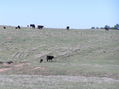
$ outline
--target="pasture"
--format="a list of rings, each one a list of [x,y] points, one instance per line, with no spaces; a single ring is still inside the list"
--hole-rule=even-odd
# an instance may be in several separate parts
[[[119,31],[117,30],[112,30],[108,31],[102,30],[89,30],[91,29],[85,30],[78,30],[72,29],[68,30],[64,29],[47,29],[45,28],[41,30],[37,29],[26,28],[16,29],[10,28],[4,29],[0,28],[0,61],[3,62],[0,66],[0,89],[118,89],[119,85]],[[46,55],[52,55],[55,57],[51,62],[47,62],[46,57]],[[13,63],[11,64],[7,64],[8,61],[13,61]],[[40,59],[44,59],[42,63],[40,63]]]

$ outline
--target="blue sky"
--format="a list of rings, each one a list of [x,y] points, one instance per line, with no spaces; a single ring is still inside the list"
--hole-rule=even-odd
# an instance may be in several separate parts
[[[43,25],[47,27],[53,28],[63,28],[67,26],[68,25],[72,27],[73,28],[89,28],[93,26],[98,27],[96,26],[100,27],[105,25],[109,25],[112,26],[118,23],[119,25],[119,0],[0,0],[0,24],[3,25],[20,25],[25,26],[28,24],[29,24],[33,23],[37,25],[39,24]]]

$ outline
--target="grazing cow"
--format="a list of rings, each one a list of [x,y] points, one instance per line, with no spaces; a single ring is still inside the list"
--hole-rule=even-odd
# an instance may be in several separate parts
[[[40,25],[38,25],[37,28],[39,29],[43,29],[44,26]]]
[[[106,31],[109,31],[109,28],[105,28]]]
[[[22,28],[18,25],[18,26],[14,28],[16,29],[20,29]]]
[[[4,29],[6,29],[5,25],[3,28]]]
[[[53,56],[47,55],[47,62],[49,61],[53,61],[51,60],[55,57]]]
[[[70,27],[68,26],[66,28],[68,31]]]
[[[106,24],[104,28],[106,31],[110,31],[109,30],[110,27],[107,25]]]
[[[5,63],[9,64],[12,64],[14,62],[12,61],[9,61]]]
[[[43,59],[40,59],[40,63],[44,62],[43,61]]]
[[[35,24],[30,24],[31,29],[32,28],[35,28]]]
[[[18,26],[18,29],[22,29],[21,28],[18,24],[17,28]]]

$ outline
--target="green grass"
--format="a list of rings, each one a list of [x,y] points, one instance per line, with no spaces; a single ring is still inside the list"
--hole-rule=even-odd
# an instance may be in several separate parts
[[[25,29],[25,28],[18,30],[11,28],[9,29],[5,29],[7,30],[0,29],[0,61],[7,62],[5,61],[13,60],[16,64],[25,61],[30,64],[29,65],[25,65],[19,68],[6,66],[0,64],[0,68],[11,68],[11,70],[0,72],[0,89],[118,89],[119,77],[119,70],[118,72],[119,66],[119,31],[115,30],[106,31],[102,30],[69,30],[69,31],[61,29],[45,29],[41,30],[35,29]],[[47,62],[45,57],[49,54],[49,55],[53,55],[56,57],[53,62]],[[39,62],[42,57],[44,59],[43,64]],[[71,78],[71,81],[66,81],[66,80]],[[105,82],[105,78],[110,80]],[[87,79],[86,83],[83,81]],[[40,78],[42,79],[40,80],[36,80]],[[39,69],[34,69],[37,68]],[[81,78],[82,80],[79,79]],[[101,82],[96,82],[99,81]]]

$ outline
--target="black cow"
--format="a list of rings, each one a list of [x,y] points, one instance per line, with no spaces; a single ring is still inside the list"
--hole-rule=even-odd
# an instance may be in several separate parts
[[[30,24],[31,29],[32,28],[35,28],[35,24]]]
[[[105,28],[106,31],[109,31],[109,28]]]
[[[22,28],[18,25],[18,26],[14,28],[16,29],[20,29]]]
[[[55,57],[54,56],[48,55],[47,55],[46,59],[47,57],[47,62],[49,61],[53,61],[51,60]]]
[[[110,31],[109,30],[110,27],[107,25],[106,24],[104,28],[106,31]]]
[[[39,29],[43,29],[44,26],[40,25],[38,25],[37,28]]]
[[[6,29],[5,25],[3,28],[4,29]]]
[[[5,63],[9,64],[12,64],[14,62],[12,61],[9,61]]]
[[[70,27],[68,26],[66,28],[68,31]]]
[[[17,28],[18,26],[18,29],[22,29],[21,28],[18,24]]]
[[[43,59],[40,59],[40,63],[44,62],[43,61]]]

